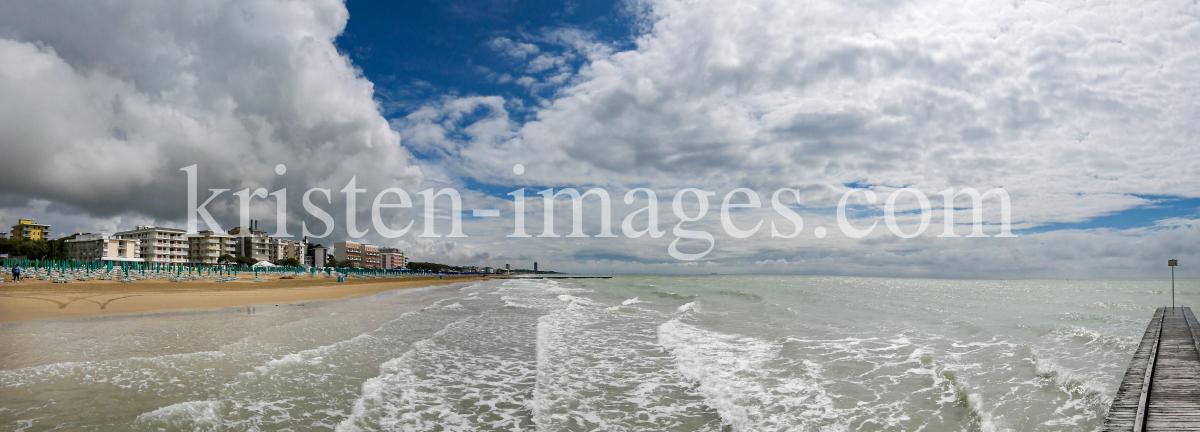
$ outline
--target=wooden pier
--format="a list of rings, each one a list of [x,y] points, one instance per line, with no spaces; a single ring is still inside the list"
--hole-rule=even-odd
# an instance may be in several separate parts
[[[1103,430],[1107,432],[1180,431],[1200,431],[1200,337],[1200,324],[1189,307],[1169,308],[1163,307],[1157,309],[1145,332],[1109,409]]]

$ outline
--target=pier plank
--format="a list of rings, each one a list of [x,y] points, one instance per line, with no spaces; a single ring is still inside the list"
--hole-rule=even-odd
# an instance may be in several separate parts
[[[1200,337],[1200,326],[1190,308],[1157,308],[1133,357],[1109,409],[1103,430],[1110,432],[1123,432],[1136,431],[1139,426],[1145,431],[1200,431]],[[1143,397],[1144,384],[1149,377],[1148,393]],[[1139,415],[1144,415],[1140,422]]]

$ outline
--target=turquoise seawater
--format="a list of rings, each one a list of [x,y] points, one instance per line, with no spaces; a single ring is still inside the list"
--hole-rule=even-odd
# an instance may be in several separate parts
[[[195,430],[299,431],[441,430],[900,431],[1096,431],[1154,308],[1170,302],[1170,281],[983,281],[805,276],[732,275],[728,276],[618,276],[611,279],[512,279],[392,292],[356,299],[214,311],[84,319],[0,326],[0,430],[190,431]],[[1200,282],[1178,281],[1177,302],[1186,306],[1200,300]]]

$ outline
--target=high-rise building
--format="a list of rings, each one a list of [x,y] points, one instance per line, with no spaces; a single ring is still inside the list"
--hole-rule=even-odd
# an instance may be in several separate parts
[[[538,264],[539,263],[535,262],[533,264],[533,269],[536,273],[538,270]]]
[[[114,234],[115,238],[139,240],[140,255],[145,262],[150,263],[175,264],[184,264],[188,262],[189,250],[188,240],[186,231],[181,229],[147,226],[138,226],[133,230],[125,231]]]
[[[90,233],[76,235],[73,239],[66,240],[64,243],[67,259],[82,261],[119,261],[134,262],[142,260],[138,240],[113,237],[105,233],[94,234]]]
[[[227,255],[233,256],[236,250],[236,241],[231,235],[210,230],[205,230],[187,236],[188,240],[188,262],[192,264],[207,265],[212,265],[219,264],[220,256]]]
[[[33,220],[19,219],[17,224],[12,227],[11,234],[11,239],[42,240],[48,240],[50,235],[51,225],[45,224],[38,224]]]

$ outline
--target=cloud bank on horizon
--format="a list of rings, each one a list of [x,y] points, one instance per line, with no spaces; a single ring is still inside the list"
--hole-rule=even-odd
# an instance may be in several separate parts
[[[647,186],[669,193],[683,187],[756,189],[765,201],[777,187],[797,188],[808,232],[796,239],[723,239],[705,261],[679,264],[664,254],[666,239],[507,239],[512,219],[467,220],[471,239],[401,239],[399,245],[426,259],[485,265],[542,257],[543,267],[579,271],[703,272],[736,271],[985,277],[1156,277],[1167,255],[1200,263],[1200,156],[1200,82],[1200,7],[1191,2],[1136,3],[947,1],[896,2],[628,0],[583,19],[568,1],[555,11],[522,17],[507,4],[446,2],[427,15],[443,21],[403,24],[478,28],[475,33],[402,40],[387,39],[380,30],[354,28],[358,13],[338,1],[263,1],[237,3],[214,1],[8,4],[0,7],[0,183],[0,215],[6,220],[31,213],[81,231],[184,218],[182,166],[198,164],[213,188],[340,189],[352,175],[367,190],[453,185],[463,191],[469,207],[513,209],[502,194],[518,187],[609,187],[617,199],[630,187]],[[853,186],[884,193],[910,186],[934,195],[944,189],[1003,187],[1012,197],[1017,239],[940,239],[936,228],[916,239],[898,239],[882,230],[864,240],[811,237],[811,226],[836,227],[828,211]],[[363,20],[402,16],[363,10]],[[226,205],[213,213],[230,221],[235,210]],[[540,207],[530,206],[527,221],[540,220]],[[275,176],[276,163],[288,165],[288,176]],[[402,61],[388,54],[410,50]]]

